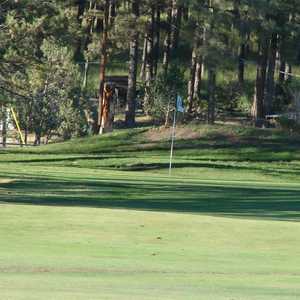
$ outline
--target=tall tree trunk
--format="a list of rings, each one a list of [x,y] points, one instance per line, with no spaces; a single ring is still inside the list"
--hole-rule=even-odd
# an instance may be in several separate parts
[[[152,7],[151,21],[149,25],[148,24],[147,37],[147,45],[146,56],[145,77],[145,81],[146,87],[144,101],[144,105],[146,114],[150,113],[149,112],[150,102],[149,88],[150,89],[151,82],[153,78],[153,58],[154,50],[153,46],[154,30],[154,21],[155,23],[154,16],[154,8]]]
[[[178,4],[178,0],[170,0],[169,2],[167,16],[167,22],[168,27],[166,37],[164,43],[163,69],[165,74],[167,73],[171,58],[175,56],[178,45],[179,38],[181,26],[183,10],[183,5]]]
[[[146,82],[150,82],[153,77],[154,71],[154,37],[156,24],[155,23],[155,6],[152,6],[151,13],[151,20],[148,31],[147,40],[148,41],[147,45],[147,49],[146,68]]]
[[[267,114],[271,114],[272,112],[273,105],[275,93],[275,82],[274,77],[275,73],[276,59],[277,50],[278,38],[277,33],[273,33],[271,39],[270,49],[269,54],[269,59],[267,76],[266,91],[266,95],[264,105],[265,113]]]
[[[280,40],[279,59],[279,70],[278,79],[279,85],[281,88],[287,78],[287,66],[285,54],[285,49],[286,45],[285,42],[285,37],[286,36],[282,35],[280,36]]]
[[[246,46],[244,42],[240,43],[239,52],[238,73],[238,80],[240,88],[243,88],[244,82],[245,57],[246,55]],[[234,19],[233,23],[236,28],[238,29],[242,36],[243,39],[244,37],[244,33],[242,32],[241,23],[241,16],[240,9],[241,1],[239,0],[234,0],[234,4],[233,2],[234,8]]]
[[[196,37],[194,43],[194,47],[193,47],[191,64],[190,71],[190,78],[188,84],[188,112],[191,113],[193,109],[194,100],[195,96],[195,81],[197,68],[198,58],[198,52],[199,44],[198,37]]]
[[[172,7],[172,19],[171,38],[171,52],[173,57],[178,47],[179,38],[182,20],[183,6],[178,3],[178,0],[173,0]]]
[[[102,109],[104,97],[104,91],[105,79],[107,60],[107,51],[108,37],[109,15],[110,2],[109,0],[105,0],[104,10],[103,29],[102,44],[100,58],[100,73],[99,96],[98,117],[98,132],[100,133],[101,124],[102,120]]]
[[[35,132],[35,139],[34,144],[35,146],[39,146],[41,143],[41,134],[40,129],[36,129]]]
[[[215,96],[216,78],[216,74],[214,69],[210,68],[208,70],[208,94],[209,92],[208,99],[208,106],[207,123],[210,124],[214,124],[215,120],[215,107],[216,109]]]
[[[81,54],[82,50],[87,50],[88,46],[91,41],[91,39],[93,32],[93,20],[91,19],[89,19],[84,35],[84,36],[78,45],[76,57],[77,57],[77,59],[81,57]],[[82,88],[85,89],[87,88],[88,78],[89,66],[89,62],[88,58],[85,58],[84,69],[84,76],[82,84]],[[92,8],[92,4],[90,1],[89,10],[89,12]]]
[[[7,108],[5,104],[3,104],[2,107],[2,146],[5,147],[6,147],[7,137]]]
[[[265,41],[262,37],[261,45],[260,43],[259,50],[259,56],[257,65],[257,69],[256,80],[254,97],[251,112],[251,114],[253,118],[256,122],[263,119],[264,117],[264,96],[266,77],[268,54],[269,43],[266,39]]]
[[[77,17],[78,22],[81,24],[83,15],[84,15],[86,3],[86,0],[77,0],[77,4],[78,8]]]
[[[276,100],[279,100],[283,98],[285,94],[284,88],[284,84],[287,77],[286,74],[286,70],[287,66],[286,61],[284,56],[285,52],[284,46],[285,48],[285,36],[281,34],[280,39],[278,37],[278,44],[280,44],[280,46],[277,54],[276,69],[278,69],[278,84],[276,84],[275,90],[275,94]],[[276,101],[274,109],[280,110],[281,109],[280,104],[281,101]]]
[[[164,74],[167,74],[170,61],[170,57],[171,41],[172,15],[172,3],[170,0],[169,3],[167,14],[167,29],[166,36],[164,41],[163,58],[163,68]]]
[[[279,84],[281,85],[283,84],[286,78],[286,62],[282,57],[280,61],[279,76],[278,75]]]
[[[140,73],[140,78],[143,82],[145,79],[146,64],[147,54],[147,45],[148,47],[147,33],[145,33],[144,37],[143,52],[142,57],[142,61]]]
[[[244,84],[244,80],[245,66],[246,48],[246,46],[243,42],[240,46],[239,55],[238,76],[238,79],[240,87],[243,88]]]
[[[153,42],[152,37],[150,32],[147,36],[147,44],[146,59],[145,74],[145,78],[146,84],[149,84],[153,76]]]
[[[82,85],[82,88],[85,90],[87,88],[88,80],[89,62],[87,59],[84,65],[84,77]]]
[[[130,42],[130,49],[129,66],[128,81],[127,100],[125,120],[127,126],[132,127],[135,125],[135,119],[136,97],[136,86],[137,76],[138,54],[138,46],[139,34],[137,28],[137,21],[139,17],[139,0],[134,0],[132,4],[132,13],[134,21],[132,30],[133,30]]]
[[[82,26],[82,22],[85,10],[86,2],[86,0],[78,0],[77,3],[78,10],[77,11],[77,21],[80,27]],[[76,60],[80,60],[82,55],[82,39],[83,38],[79,37],[76,42],[77,44],[75,54],[75,58]]]
[[[290,64],[288,64],[288,74],[287,79],[288,81],[292,81],[293,75],[292,77],[293,68],[292,70],[292,65]]]
[[[198,94],[202,77],[203,63],[203,58],[199,53],[199,48],[201,44],[202,46],[205,40],[205,29],[200,29],[198,25],[195,30],[194,46],[193,47],[190,72],[190,77],[188,85],[188,113],[192,113],[194,106],[195,99],[197,99]]]
[[[110,0],[109,13],[109,25],[111,26],[113,24],[116,17],[116,0]]]
[[[203,56],[199,56],[198,59],[196,67],[195,79],[194,90],[194,98],[197,99],[200,91],[202,78],[203,74],[204,67],[203,60],[204,62]]]
[[[189,19],[189,4],[184,4],[186,5],[183,5],[182,13],[183,19],[187,22]]]
[[[159,4],[157,4],[156,7],[156,14],[155,25],[154,44],[154,67],[153,65],[154,70],[153,71],[153,75],[155,76],[157,75],[159,58],[160,58],[160,28],[161,12],[161,8]]]

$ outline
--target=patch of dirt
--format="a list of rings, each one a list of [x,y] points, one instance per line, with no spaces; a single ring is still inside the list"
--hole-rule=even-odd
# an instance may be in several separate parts
[[[161,127],[159,128],[151,129],[145,133],[145,136],[148,141],[154,142],[165,141],[170,139],[172,132],[172,128],[169,128]],[[176,138],[184,140],[197,139],[201,137],[201,133],[196,131],[191,128],[183,127],[177,127],[176,130]]]
[[[14,180],[10,179],[0,179],[0,184],[8,184],[14,182]]]
[[[152,142],[150,143],[144,143],[137,146],[137,149],[145,150],[154,149],[156,149],[154,148],[158,145],[156,143]]]

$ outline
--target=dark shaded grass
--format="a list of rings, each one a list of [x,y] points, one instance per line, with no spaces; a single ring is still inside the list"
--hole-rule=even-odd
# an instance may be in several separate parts
[[[10,183],[0,184],[0,202],[15,204],[24,204],[58,206],[77,206],[101,208],[120,208],[125,209],[196,213],[230,217],[255,218],[296,221],[300,220],[300,189],[284,188],[250,187],[223,185],[201,184],[170,184],[166,182],[122,180],[74,180],[65,180],[33,178],[31,179],[18,180]]]

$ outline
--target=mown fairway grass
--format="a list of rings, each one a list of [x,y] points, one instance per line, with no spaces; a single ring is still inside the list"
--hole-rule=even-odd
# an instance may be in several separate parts
[[[202,127],[190,129],[200,135],[189,139],[179,139],[176,148],[175,170],[171,178],[167,176],[168,142],[162,138],[149,140],[147,129],[139,129],[132,132],[122,130],[108,136],[77,140],[33,149],[0,151],[0,299],[189,299],[236,300],[259,299],[300,299],[300,223],[300,161],[299,138],[287,137],[276,131],[258,131],[248,128],[243,129],[233,126],[225,129],[221,127]]]

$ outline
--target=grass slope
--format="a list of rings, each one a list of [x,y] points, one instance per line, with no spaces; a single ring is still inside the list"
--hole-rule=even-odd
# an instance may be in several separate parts
[[[300,162],[299,139],[286,137],[281,132],[237,127],[205,127],[179,128],[176,149],[175,170],[172,178],[167,176],[168,149],[167,133],[163,130],[138,129],[133,131],[122,130],[106,136],[75,140],[65,143],[21,150],[0,151],[0,289],[1,299],[225,299],[299,299],[300,259],[296,254],[300,247],[300,226],[299,222],[300,200],[299,168]]]

